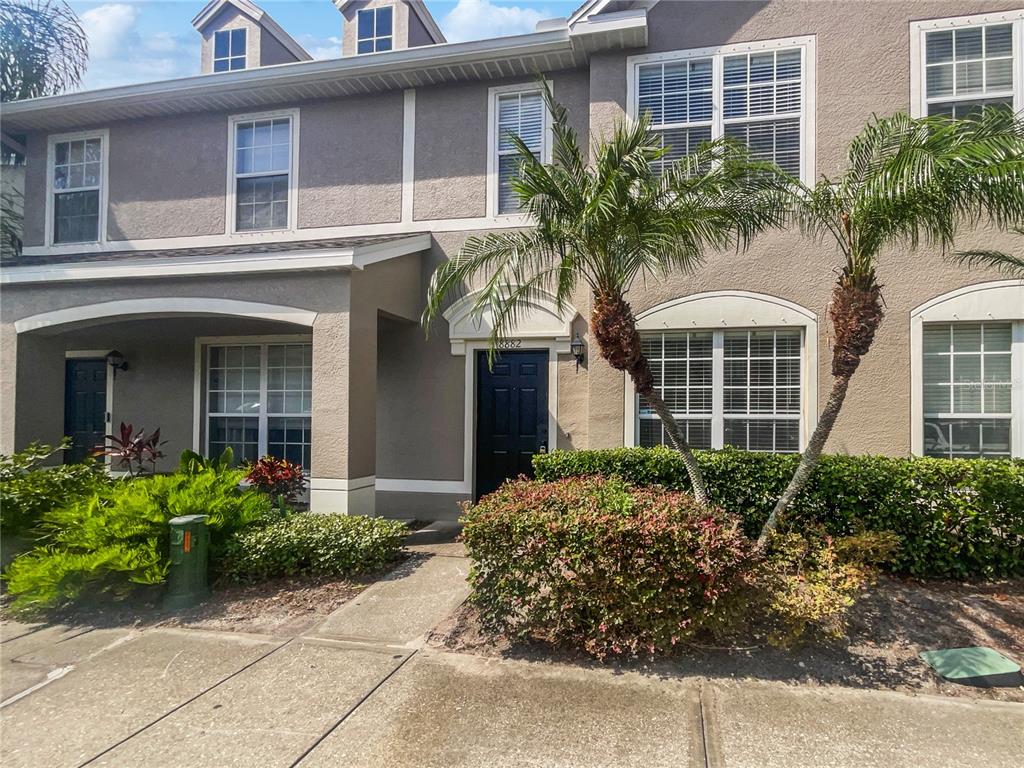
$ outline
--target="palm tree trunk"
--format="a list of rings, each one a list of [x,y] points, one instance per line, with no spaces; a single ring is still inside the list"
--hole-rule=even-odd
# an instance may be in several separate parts
[[[681,455],[692,485],[694,497],[702,505],[709,505],[710,499],[705,480],[698,464],[667,405],[654,389],[652,372],[649,363],[642,352],[641,340],[631,308],[620,294],[599,294],[595,293],[590,325],[602,356],[614,369],[626,372],[630,377],[637,392],[649,401],[661,420],[673,445]]]
[[[786,510],[807,483],[829,436],[845,399],[852,373],[835,377],[828,400],[794,474],[785,490],[770,514],[759,535],[754,550],[755,554],[763,553],[777,527],[780,514]]]
[[[832,364],[833,384],[828,400],[797,468],[787,487],[770,514],[755,544],[754,554],[762,554],[766,549],[782,515],[807,483],[823,449],[845,400],[849,384],[863,357],[869,350],[884,315],[881,304],[881,291],[871,270],[858,281],[845,270],[834,287],[829,312],[835,335]]]
[[[694,498],[701,504],[706,506],[711,502],[707,486],[701,470],[693,453],[679,429],[678,424],[662,397],[653,388],[643,396],[650,404],[661,420],[672,444],[681,455],[692,485]]]

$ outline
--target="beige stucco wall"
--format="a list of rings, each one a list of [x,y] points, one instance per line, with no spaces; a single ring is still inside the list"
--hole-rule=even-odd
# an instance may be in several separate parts
[[[643,53],[684,49],[809,34],[817,34],[817,173],[833,173],[841,167],[846,144],[875,113],[882,115],[909,108],[909,21],[1018,7],[1020,3],[980,2],[772,2],[661,2],[649,13],[650,43]],[[827,449],[841,452],[904,455],[910,451],[910,373],[909,312],[924,301],[964,285],[996,278],[995,274],[956,268],[926,247],[915,253],[893,248],[880,259],[879,278],[884,287],[886,318],[871,349],[855,379]],[[812,243],[796,232],[772,232],[757,239],[747,253],[713,255],[693,277],[675,275],[634,287],[628,297],[636,313],[684,295],[714,290],[744,290],[782,297],[816,312],[819,324],[818,404],[825,402],[831,382],[829,335],[826,308],[839,259],[832,245]],[[598,359],[589,368],[589,446],[600,447],[622,444],[624,378]],[[595,55],[591,65],[591,130],[596,134],[609,131],[614,121],[623,117],[626,98],[626,53]],[[963,238],[964,245],[981,248],[1019,249],[1013,237],[983,231]]]
[[[401,91],[393,91],[357,99],[329,100],[305,105],[300,109],[299,182],[298,221],[301,228],[398,221],[401,216],[403,111],[403,96]]]

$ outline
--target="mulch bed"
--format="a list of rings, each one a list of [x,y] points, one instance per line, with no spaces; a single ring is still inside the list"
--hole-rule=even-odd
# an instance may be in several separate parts
[[[978,688],[942,681],[916,655],[923,650],[981,645],[991,647],[1019,663],[1024,662],[1024,579],[989,583],[926,582],[883,578],[852,608],[846,637],[841,640],[812,642],[797,650],[785,651],[766,646],[715,648],[691,643],[677,655],[657,660],[619,660],[607,663],[664,677],[695,676],[718,678],[773,680],[806,685],[832,685],[1010,701],[1024,702],[1024,687]],[[506,638],[491,638],[482,633],[475,609],[468,603],[433,632],[429,642],[435,647],[486,656],[593,665],[598,663],[578,651],[537,643],[512,643]]]
[[[249,585],[213,583],[210,598],[194,608],[173,612],[163,610],[160,604],[159,590],[140,590],[122,599],[113,599],[110,595],[102,594],[91,600],[84,600],[47,614],[44,619],[47,623],[94,627],[179,627],[204,630],[241,632],[290,637],[306,631],[402,562],[398,560],[391,568],[352,579],[306,576],[275,579]],[[0,618],[7,613],[0,608]]]

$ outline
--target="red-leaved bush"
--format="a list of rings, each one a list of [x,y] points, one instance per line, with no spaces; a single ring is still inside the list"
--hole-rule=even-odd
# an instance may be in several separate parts
[[[265,456],[249,465],[246,480],[252,485],[276,499],[282,497],[289,503],[294,503],[305,489],[305,479],[301,465],[269,456]]]
[[[463,538],[473,563],[469,580],[485,631],[579,646],[598,657],[614,654],[651,654],[667,651],[699,630],[717,625],[728,611],[726,596],[739,587],[749,555],[749,542],[742,533],[739,518],[716,508],[701,508],[688,493],[632,487],[617,478],[583,477],[544,483],[523,478],[509,483],[465,509]]]

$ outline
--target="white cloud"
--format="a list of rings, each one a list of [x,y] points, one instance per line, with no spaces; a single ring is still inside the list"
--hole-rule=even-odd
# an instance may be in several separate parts
[[[116,56],[138,38],[135,28],[140,12],[138,8],[127,4],[118,3],[98,6],[81,14],[80,19],[88,37],[90,59],[108,59]]]
[[[311,55],[313,59],[331,59],[340,58],[342,54],[342,38],[337,36],[332,36],[325,38],[316,37],[312,35],[307,34],[298,36],[297,39],[304,49]]]
[[[529,33],[533,31],[538,21],[557,15],[526,7],[496,5],[489,0],[458,0],[456,6],[445,16],[440,25],[448,41],[455,42]]]
[[[82,87],[89,89],[111,87],[130,83],[169,79],[198,73],[200,64],[200,37],[194,33],[185,36],[166,31],[143,33],[139,30],[140,19],[147,9],[141,4],[114,3],[102,5],[84,12],[80,16],[89,41],[89,62]]]

